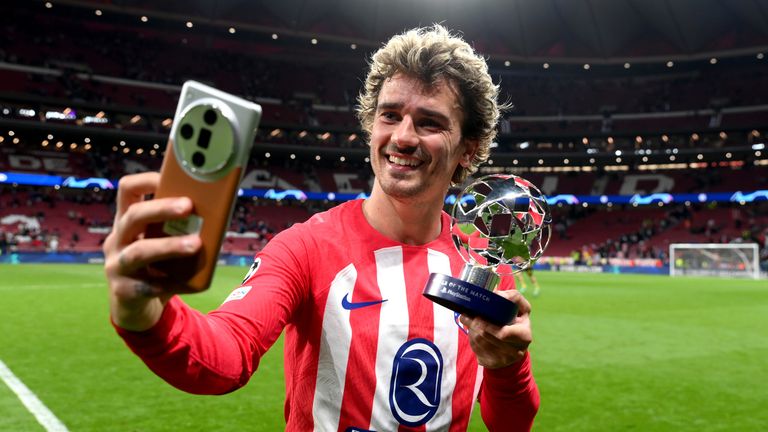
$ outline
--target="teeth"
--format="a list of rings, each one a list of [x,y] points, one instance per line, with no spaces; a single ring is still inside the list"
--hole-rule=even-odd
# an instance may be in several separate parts
[[[416,166],[420,164],[420,161],[414,159],[410,159],[402,158],[395,156],[389,156],[388,160],[392,163],[405,166]]]

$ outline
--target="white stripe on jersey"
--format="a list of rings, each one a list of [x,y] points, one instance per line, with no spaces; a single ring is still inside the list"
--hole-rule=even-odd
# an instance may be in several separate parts
[[[452,396],[456,383],[456,367],[457,363],[459,331],[454,319],[455,312],[434,302],[434,343],[442,352],[444,369],[441,381],[441,398],[440,405],[434,416],[426,425],[426,431],[443,431],[448,430],[452,417]],[[428,262],[429,272],[451,275],[450,261],[448,256],[440,252],[428,249]]]
[[[383,299],[388,299],[381,307],[377,351],[377,358],[375,367],[376,381],[376,389],[373,403],[371,421],[369,429],[377,431],[397,431],[398,423],[391,413],[388,403],[392,372],[393,360],[398,350],[407,340],[409,332],[409,318],[403,262],[403,251],[401,246],[395,246],[374,251],[377,270],[377,281]]]
[[[313,414],[316,431],[337,431],[340,415],[352,334],[350,323],[350,312],[342,307],[342,298],[349,293],[351,299],[357,276],[357,271],[353,264],[349,265],[339,272],[331,284],[327,298],[324,313],[315,392],[313,400]],[[333,347],[328,344],[332,339]]]

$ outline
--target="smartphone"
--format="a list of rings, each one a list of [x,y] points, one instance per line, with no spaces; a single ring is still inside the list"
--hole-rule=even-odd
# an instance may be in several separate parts
[[[183,85],[161,168],[160,182],[154,198],[189,196],[193,203],[193,212],[189,217],[150,225],[146,228],[145,237],[152,238],[199,233],[202,240],[202,250],[194,256],[164,260],[150,264],[149,269],[152,274],[167,276],[187,286],[191,292],[203,291],[210,286],[222,243],[227,230],[261,116],[260,105],[194,81],[187,81]]]

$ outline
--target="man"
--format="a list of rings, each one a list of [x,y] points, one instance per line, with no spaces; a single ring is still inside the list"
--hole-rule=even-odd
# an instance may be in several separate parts
[[[243,386],[257,367],[261,357],[285,329],[286,426],[289,431],[327,431],[466,430],[475,399],[480,399],[482,417],[490,431],[530,430],[540,400],[526,349],[532,340],[529,303],[513,289],[499,294],[519,304],[520,313],[512,324],[500,328],[479,318],[463,316],[458,321],[453,312],[426,299],[421,294],[430,271],[457,275],[463,263],[449,236],[449,217],[441,209],[449,185],[460,183],[487,158],[499,115],[497,103],[498,87],[491,82],[485,61],[462,40],[438,25],[395,36],[374,55],[357,111],[368,137],[375,180],[370,199],[347,202],[280,233],[258,254],[242,286],[235,290],[216,311],[204,315],[186,306],[173,292],[184,292],[184,287],[174,280],[154,281],[142,271],[148,262],[196,253],[201,240],[193,235],[160,239],[144,239],[141,234],[147,224],[188,215],[192,209],[188,198],[141,200],[157,186],[158,176],[155,172],[124,177],[120,183],[114,228],[104,246],[112,319],[118,332],[151,369],[174,386],[193,393],[222,394]]]

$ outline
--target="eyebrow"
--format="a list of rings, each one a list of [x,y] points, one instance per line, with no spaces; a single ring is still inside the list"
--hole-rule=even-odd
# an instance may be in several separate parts
[[[425,108],[417,108],[416,110],[418,114],[428,117],[437,119],[444,122],[450,122],[450,118],[441,112]],[[377,105],[376,111],[389,110],[398,110],[402,108],[405,104],[398,102],[383,102]]]

